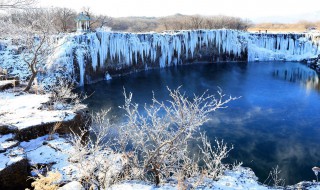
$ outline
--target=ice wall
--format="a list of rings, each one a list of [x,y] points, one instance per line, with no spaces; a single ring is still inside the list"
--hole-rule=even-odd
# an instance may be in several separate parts
[[[73,64],[78,75],[77,80],[81,86],[89,81],[85,75],[89,69],[91,73],[103,73],[103,79],[105,76],[105,72],[112,67],[119,70],[136,66],[143,66],[142,68],[153,66],[165,67],[178,64],[197,61],[205,59],[210,62],[221,61],[261,61],[280,60],[297,61],[316,56],[320,53],[319,48],[319,43],[313,35],[305,34],[256,34],[233,30],[219,29],[221,30],[191,30],[168,33],[125,33],[109,32],[100,30],[92,33],[83,33],[70,35],[68,42],[68,47],[64,47],[65,51],[63,51],[60,56],[68,58],[58,59]],[[63,52],[68,52],[68,56]]]
[[[295,61],[299,61],[317,56],[320,53],[319,48],[319,42],[312,40],[314,37],[310,34],[251,34],[248,39],[248,61],[271,61],[278,60]]]
[[[182,31],[175,33],[149,33],[141,34],[104,32],[102,31],[77,36],[77,40],[79,44],[83,43],[87,44],[93,68],[97,70],[97,66],[104,67],[106,60],[112,63],[117,63],[127,65],[137,64],[141,61],[143,64],[154,63],[159,64],[160,67],[164,67],[179,63],[183,59],[195,58],[194,57],[195,52],[202,48],[211,46],[217,48],[221,54],[223,53],[235,55],[235,57],[240,56],[241,52],[245,52],[245,48],[241,42],[241,32],[232,30],[198,30],[194,31]]]

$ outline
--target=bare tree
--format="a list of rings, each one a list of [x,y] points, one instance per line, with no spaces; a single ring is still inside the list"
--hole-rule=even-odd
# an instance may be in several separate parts
[[[203,28],[203,24],[204,18],[202,16],[198,15],[193,15],[195,16],[192,16],[189,18],[190,26],[191,29],[199,29]]]
[[[74,10],[67,8],[57,8],[54,10],[54,14],[55,26],[59,32],[67,32],[72,30],[73,28],[74,30],[74,19],[76,15],[76,13]]]
[[[3,9],[23,9],[27,8],[36,3],[36,0],[0,0],[0,10]]]
[[[28,66],[31,72],[31,76],[26,87],[23,91],[29,91],[39,71],[40,67],[39,67],[41,63],[43,63],[52,52],[53,50],[50,42],[50,38],[47,31],[42,31],[44,32],[39,35],[31,35],[26,41],[26,46],[22,56],[23,56],[23,60]]]

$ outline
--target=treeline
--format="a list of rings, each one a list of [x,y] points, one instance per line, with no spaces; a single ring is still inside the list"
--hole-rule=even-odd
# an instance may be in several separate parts
[[[156,17],[147,18],[149,17],[134,17],[116,18],[112,18],[109,26],[114,30],[121,31],[138,32],[155,31],[159,32],[169,30],[177,30],[200,29],[217,29],[224,28],[228,29],[247,30],[251,25],[252,27],[252,22],[248,20],[242,19],[238,17],[225,16],[221,15],[217,16],[185,15],[177,14],[172,16],[162,17],[154,18]]]
[[[115,18],[103,15],[96,15],[88,8],[83,8],[82,12],[88,15],[92,19],[91,23],[91,27],[93,30],[99,27],[110,27],[112,31],[135,32],[145,32],[154,31],[159,32],[169,30],[205,29],[217,29],[222,28],[242,30],[246,30],[252,25],[251,21],[239,18],[240,17],[223,16],[221,15],[217,16],[185,15],[177,14],[172,16],[162,17],[131,17]],[[74,18],[75,19],[79,13],[72,9],[66,8],[49,8],[45,9],[41,8],[31,8],[27,9],[15,9],[7,11],[6,14],[0,15],[0,22],[3,27],[0,31],[5,33],[5,30],[24,27],[22,28],[33,30],[42,29],[44,23],[50,23],[50,31],[56,33],[63,32],[63,33],[75,31],[76,27]]]
[[[314,29],[320,29],[320,21],[313,22],[307,21],[298,21],[300,22],[292,23],[260,23],[255,25],[250,28],[249,27],[249,31],[267,30],[272,31],[294,32],[302,32]]]

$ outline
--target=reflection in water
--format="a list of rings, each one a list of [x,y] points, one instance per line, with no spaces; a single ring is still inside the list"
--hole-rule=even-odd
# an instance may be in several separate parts
[[[124,118],[123,111],[117,108],[124,103],[123,94],[123,87],[129,92],[133,92],[133,101],[141,105],[151,103],[152,91],[157,99],[161,101],[168,99],[167,86],[172,89],[182,85],[182,91],[187,91],[186,95],[199,94],[207,90],[212,94],[217,90],[217,86],[221,87],[225,93],[234,96],[242,96],[238,100],[231,102],[226,109],[219,110],[211,115],[211,120],[202,127],[213,141],[216,137],[234,145],[234,150],[230,154],[229,161],[243,161],[245,166],[251,167],[262,182],[266,179],[270,170],[278,164],[282,172],[281,177],[285,178],[287,184],[293,184],[303,180],[315,180],[314,174],[311,169],[314,166],[320,166],[320,145],[319,141],[320,127],[320,104],[319,79],[315,72],[303,65],[296,63],[264,63],[234,63],[212,64],[198,64],[146,71],[86,86],[82,89],[89,94],[95,92],[86,102],[91,110],[96,111],[112,107],[112,114],[116,116],[114,122],[121,122]]]
[[[275,78],[279,78],[284,80],[296,83],[299,83],[306,87],[306,88],[309,92],[311,89],[316,89],[314,90],[320,91],[319,75],[314,71],[308,68],[304,67],[296,67],[292,68],[288,67],[290,68],[284,68],[276,69],[273,71],[273,75]]]

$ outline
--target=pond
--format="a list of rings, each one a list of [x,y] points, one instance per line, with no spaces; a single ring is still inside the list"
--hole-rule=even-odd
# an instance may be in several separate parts
[[[120,122],[124,118],[123,112],[117,107],[124,104],[123,89],[133,93],[133,101],[142,105],[151,101],[153,91],[158,100],[168,100],[168,93],[167,86],[172,89],[182,86],[182,91],[186,91],[187,95],[195,94],[200,95],[207,90],[211,94],[215,94],[219,86],[226,95],[242,97],[228,104],[228,108],[219,110],[212,114],[211,120],[202,127],[213,142],[214,138],[223,139],[229,144],[234,144],[234,150],[231,151],[229,161],[242,161],[244,166],[252,168],[262,183],[267,177],[270,170],[278,165],[281,172],[280,176],[286,180],[286,184],[293,184],[303,180],[311,180],[316,179],[311,169],[314,166],[320,166],[320,91],[319,77],[314,71],[299,63],[285,62],[264,62],[242,63],[231,62],[233,63],[198,63],[190,65],[143,71],[86,86],[78,90],[93,95],[85,101],[93,112],[112,107],[112,115],[117,116],[114,122]]]

